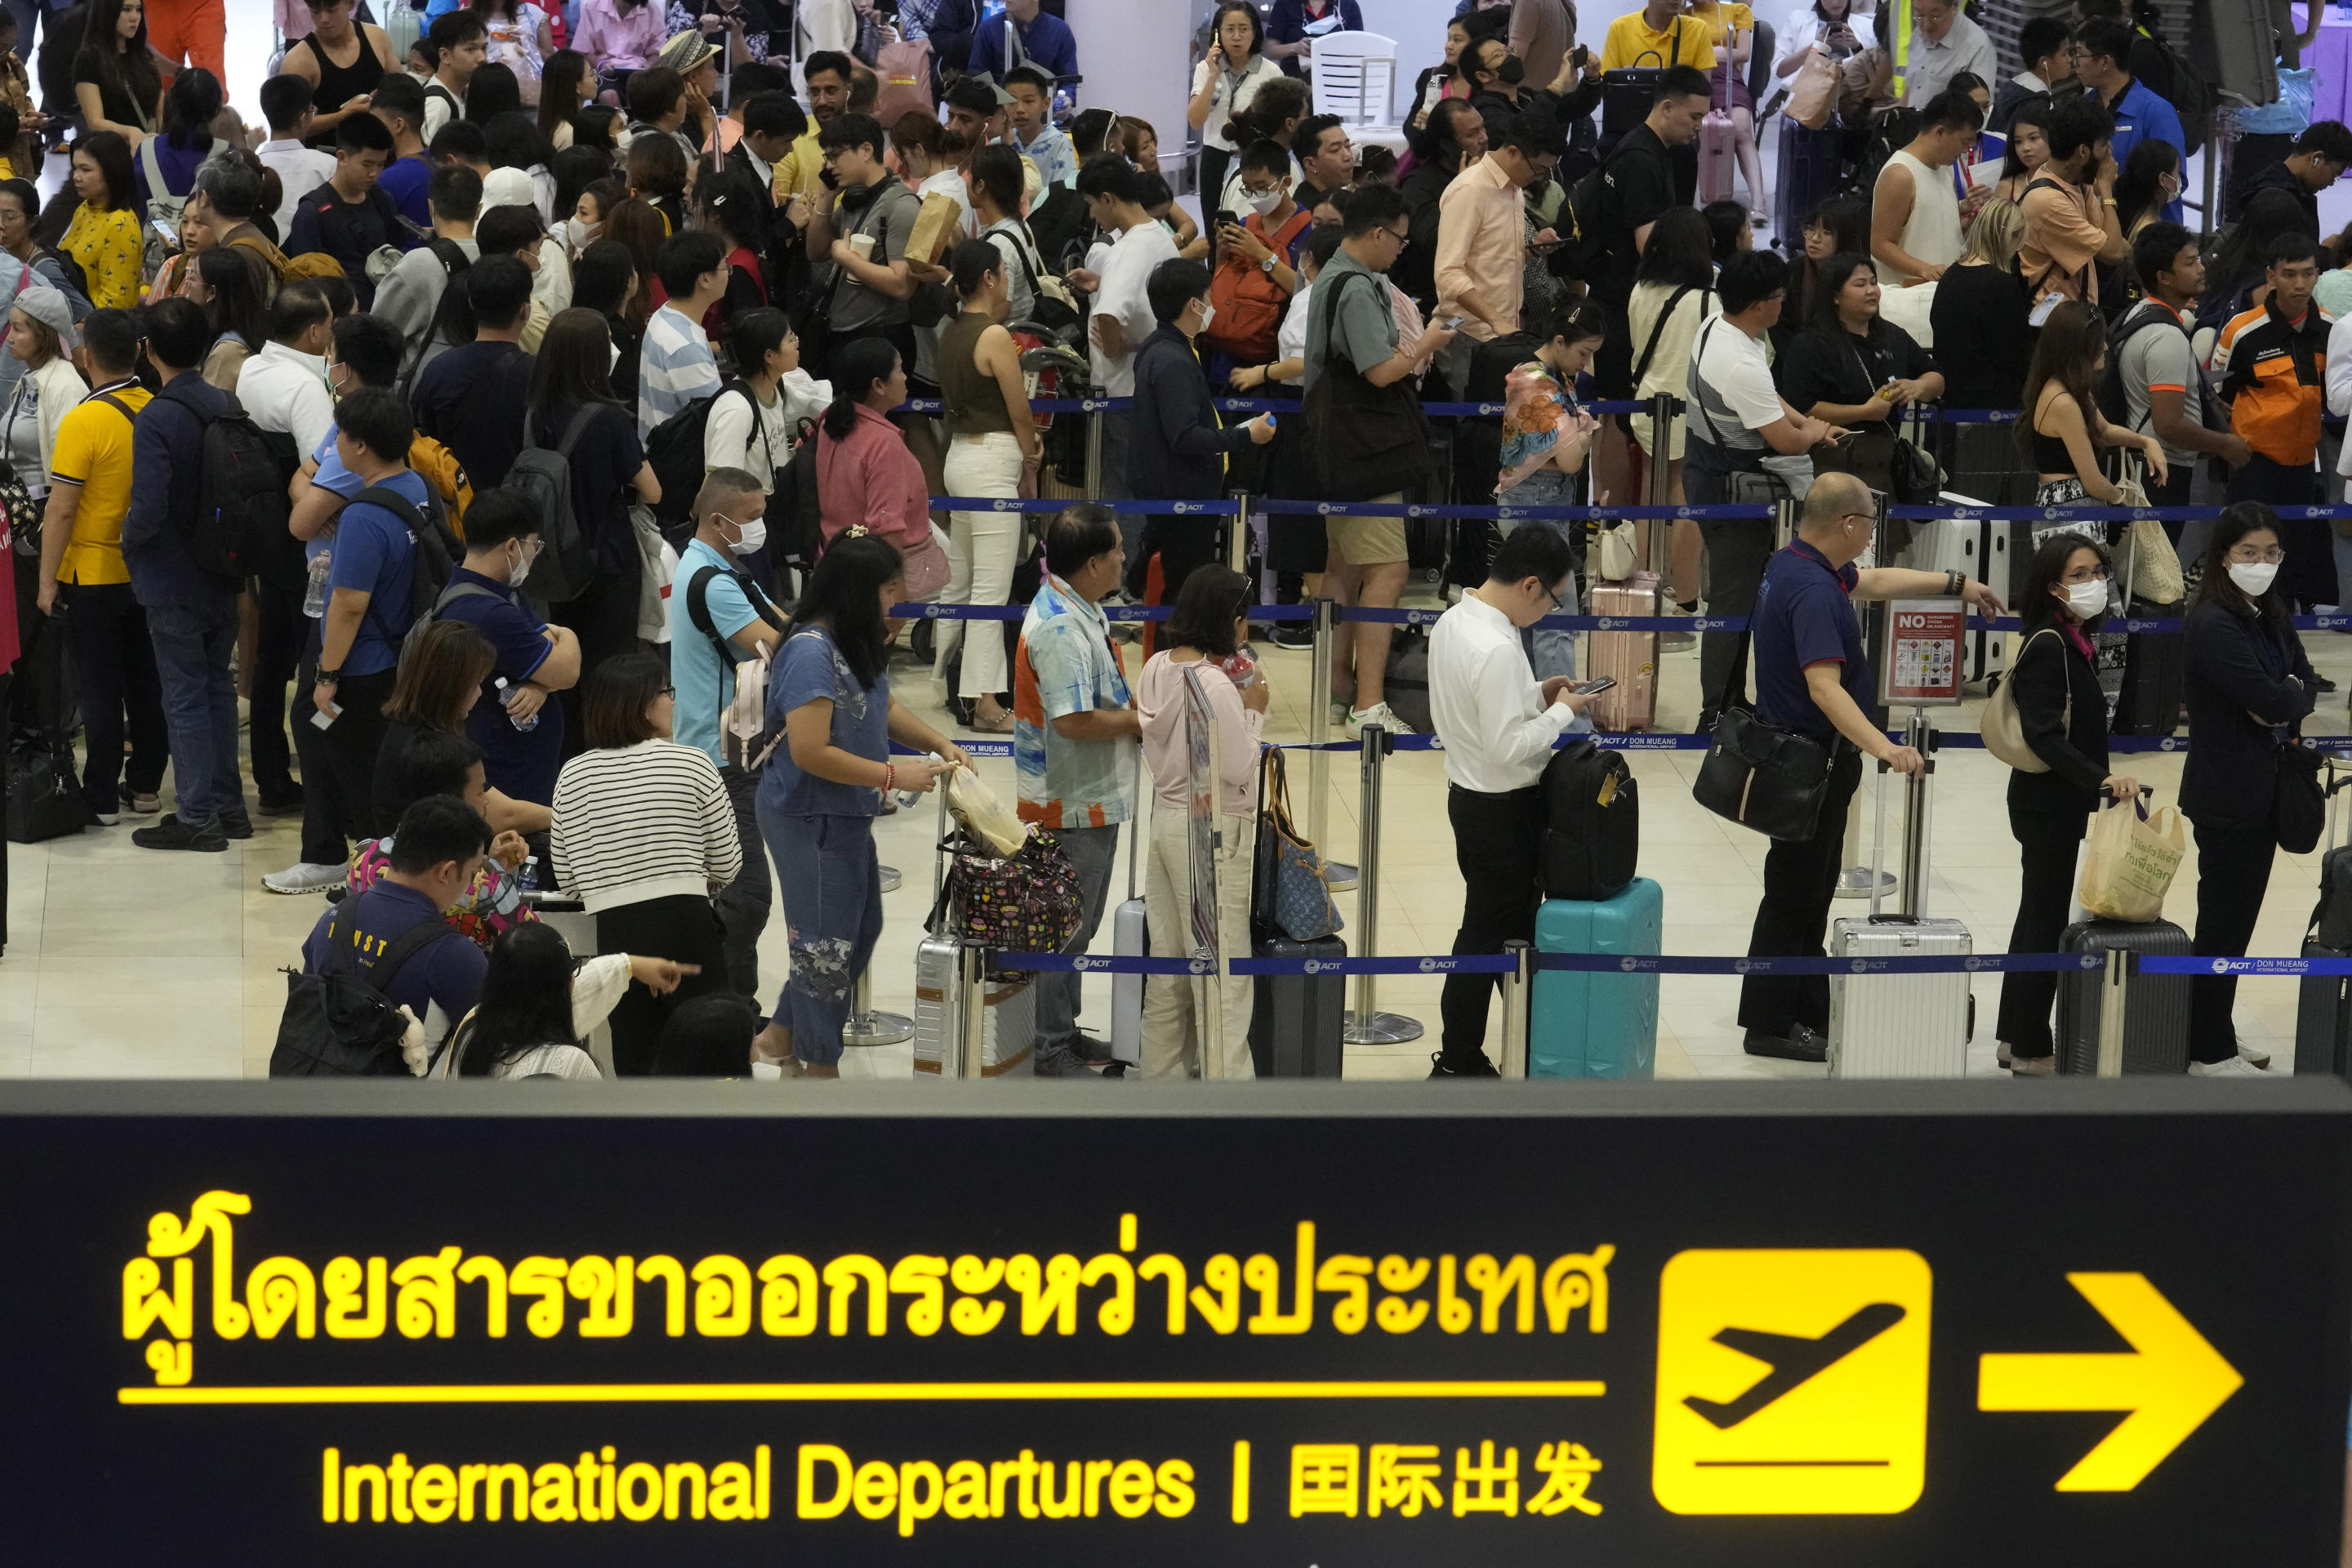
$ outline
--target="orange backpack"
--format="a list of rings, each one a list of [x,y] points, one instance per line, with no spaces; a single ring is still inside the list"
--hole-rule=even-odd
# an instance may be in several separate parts
[[[1246,364],[1264,364],[1275,357],[1282,316],[1289,299],[1268,271],[1236,249],[1224,251],[1211,284],[1210,301],[1215,314],[1205,335],[1212,348]],[[1252,213],[1244,226],[1286,263],[1293,241],[1312,225],[1311,214],[1301,208],[1272,236],[1265,231],[1259,216]]]

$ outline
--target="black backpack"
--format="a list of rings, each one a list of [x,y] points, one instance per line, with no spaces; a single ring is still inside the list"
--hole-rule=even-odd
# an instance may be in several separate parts
[[[580,526],[572,489],[571,453],[596,412],[597,405],[590,404],[576,411],[556,447],[549,448],[532,442],[520,453],[499,489],[524,496],[536,513],[542,549],[523,585],[534,602],[542,605],[569,603],[586,591],[596,574],[596,554]]]
[[[1545,820],[1541,869],[1545,898],[1596,901],[1616,897],[1634,879],[1639,847],[1639,811],[1635,780],[1622,753],[1601,748],[1588,735],[1553,754],[1541,777]]]
[[[442,520],[420,512],[411,501],[386,487],[370,487],[352,496],[347,505],[372,504],[392,512],[408,530],[413,542],[410,595],[404,619],[397,632],[379,609],[377,601],[372,597],[366,612],[387,645],[404,645],[406,634],[420,621],[433,617],[463,550]]]
[[[1871,200],[1877,179],[1890,157],[1919,136],[1924,118],[1918,110],[1899,106],[1876,118],[1871,124],[1862,144],[1862,153],[1843,195]]]
[[[2185,155],[2194,155],[2205,147],[2207,132],[2215,106],[2212,88],[2200,69],[2161,37],[2140,28],[2140,36],[2152,44],[2162,59],[2166,73],[2165,79],[2148,79],[2147,86],[2174,108],[2179,120],[2186,145],[2183,150]]]
[[[778,471],[775,489],[767,510],[771,552],[776,561],[803,572],[812,570],[823,550],[820,499],[816,482],[817,421],[804,418],[800,426],[794,449],[786,466]]]
[[[231,395],[226,411],[215,414],[193,392],[176,382],[161,395],[186,408],[203,422],[202,467],[197,480],[197,510],[189,545],[196,564],[208,572],[237,581],[269,573],[282,580],[289,535],[289,474],[269,442]]]
[[[2169,328],[2187,333],[2188,330],[2168,310],[2133,309],[2111,328],[2105,362],[2094,392],[2098,409],[2109,424],[2118,428],[2139,430],[2146,427],[2130,422],[2128,400],[2122,378],[2123,355],[2126,345],[2143,331]],[[2224,432],[2231,428],[2227,410],[2216,408],[2216,398],[2201,374],[2197,375],[2198,404],[2191,411],[2205,427]]]
[[[747,658],[718,631],[707,603],[711,580],[720,574],[730,575],[761,619],[778,631],[780,638],[792,636],[791,617],[775,605],[749,574],[723,567],[705,564],[698,567],[686,584],[686,601],[688,621],[716,650],[722,672],[731,672]],[[766,757],[782,738],[776,729],[770,727],[763,713],[762,732],[755,741],[740,746],[747,763],[751,757]],[[724,730],[726,715],[721,711],[722,748],[736,747],[740,742]],[[771,660],[782,658],[782,644],[769,650]]]
[[[706,433],[712,410],[719,398],[739,393],[751,407],[755,429],[766,436],[756,398],[742,381],[729,381],[709,395],[698,398],[654,428],[645,443],[646,456],[660,486],[662,499],[653,509],[656,521],[666,531],[684,526],[689,534],[694,525],[693,504],[706,472]],[[775,467],[773,451],[770,452],[771,468]]]
[[[440,940],[463,937],[444,921],[436,916],[417,922],[391,943],[363,977],[352,971],[352,944],[337,941],[333,920],[328,927],[324,968],[316,974],[288,970],[288,995],[269,1067],[270,1077],[411,1076],[400,1049],[407,1021],[388,1001],[385,994],[408,960]]]
[[[1560,252],[1564,266],[1589,284],[1616,247],[1616,216],[1620,209],[1612,174],[1622,158],[1649,154],[1646,148],[1620,140],[1603,159],[1580,177],[1566,193],[1552,226],[1563,242]]]

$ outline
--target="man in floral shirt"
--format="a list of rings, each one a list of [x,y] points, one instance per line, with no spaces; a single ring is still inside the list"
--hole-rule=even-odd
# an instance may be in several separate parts
[[[1099,922],[1111,877],[1119,831],[1132,813],[1140,723],[1098,602],[1119,584],[1125,560],[1116,517],[1107,507],[1083,502],[1058,513],[1045,533],[1047,575],[1024,617],[1014,668],[1014,745],[1021,818],[1051,831],[1082,879],[1083,904],[1079,924],[1062,952],[1086,952]],[[1038,974],[1034,1070],[1040,1076],[1074,1076],[1111,1057],[1107,1044],[1078,1031],[1082,976],[1075,973]]]

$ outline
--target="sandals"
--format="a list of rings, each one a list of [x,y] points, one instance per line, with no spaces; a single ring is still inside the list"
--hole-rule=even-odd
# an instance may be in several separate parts
[[[1010,735],[1015,731],[1015,720],[1009,711],[1002,712],[998,721],[990,721],[982,719],[975,708],[971,718],[962,721],[962,727],[985,734]]]

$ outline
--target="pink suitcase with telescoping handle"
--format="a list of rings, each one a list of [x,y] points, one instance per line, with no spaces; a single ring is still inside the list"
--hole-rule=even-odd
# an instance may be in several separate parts
[[[1656,674],[1661,637],[1655,631],[1597,631],[1591,635],[1584,679],[1614,677],[1618,684],[1601,695],[1591,710],[1596,729],[1618,732],[1654,728],[1656,712]],[[1654,617],[1661,614],[1660,577],[1654,572],[1637,572],[1622,581],[1596,583],[1590,592],[1591,614],[1596,616]]]
[[[1727,107],[1712,107],[1702,121],[1699,141],[1699,173],[1696,201],[1702,205],[1733,198],[1738,132]],[[1728,45],[1724,47],[1723,74],[1727,83],[1730,72]]]

